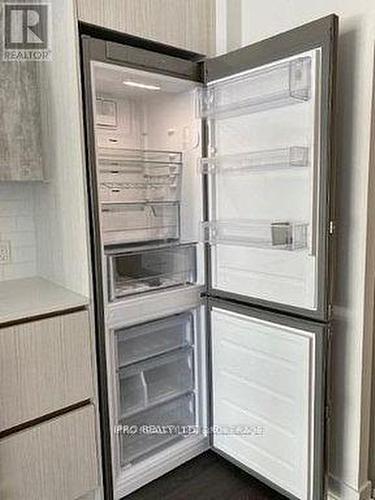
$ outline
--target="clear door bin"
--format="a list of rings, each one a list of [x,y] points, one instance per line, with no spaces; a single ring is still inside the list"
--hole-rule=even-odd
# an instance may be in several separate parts
[[[217,173],[230,175],[241,174],[246,174],[254,172],[260,172],[278,170],[301,169],[308,166],[309,162],[309,148],[300,146],[292,146],[290,147],[259,151],[254,151],[246,153],[217,156],[208,158],[201,158],[201,172],[205,174],[213,174]]]
[[[311,57],[299,57],[286,62],[271,64],[259,69],[253,70],[239,76],[214,83],[208,85],[207,89],[201,89],[199,96],[199,102],[200,116],[215,119],[225,118],[262,111],[309,100],[311,96]]]
[[[189,436],[195,425],[195,417],[194,394],[188,394],[164,404],[119,421],[120,426],[125,430],[119,435],[120,441],[120,446],[121,466],[125,466],[161,450],[166,446],[179,441]],[[125,431],[129,429],[135,430],[135,433]]]
[[[265,249],[285,250],[292,251],[306,248],[308,239],[308,224],[301,222],[275,221],[276,222],[266,221],[240,220],[224,220],[226,221],[207,222],[203,223],[203,240],[214,245],[217,244],[239,245]]]
[[[100,199],[101,203],[135,203],[158,202],[179,202],[181,198],[182,153],[178,152],[146,151],[121,149],[115,150],[100,148],[98,161],[99,169]]]
[[[194,318],[192,312],[187,312],[162,319],[146,323],[132,327],[116,331],[117,346],[118,366],[121,367],[144,360],[150,357],[166,353],[173,350],[188,346],[193,344],[193,338]]]
[[[174,286],[194,284],[196,280],[196,248],[194,244],[183,244],[179,245],[168,245],[151,248],[142,247],[138,249],[108,252],[109,284],[109,297],[110,301],[131,295]]]
[[[147,241],[159,241],[178,240],[180,235],[180,207],[179,203],[158,203],[153,203],[102,204],[102,229],[103,241],[106,246],[119,244],[136,243]]]
[[[120,418],[127,415],[132,414],[150,406],[166,401],[177,396],[188,392],[194,389],[193,356],[192,348],[188,347],[169,354],[162,355],[152,359],[129,366],[120,370],[119,375],[120,407]]]

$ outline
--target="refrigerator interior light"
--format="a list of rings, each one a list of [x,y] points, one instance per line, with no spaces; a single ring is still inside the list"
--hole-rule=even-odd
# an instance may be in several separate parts
[[[140,82],[137,82],[129,80],[125,80],[124,82],[123,80],[123,84],[128,86],[140,88],[150,90],[154,90],[156,91],[161,90],[161,87],[156,85],[145,84]]]

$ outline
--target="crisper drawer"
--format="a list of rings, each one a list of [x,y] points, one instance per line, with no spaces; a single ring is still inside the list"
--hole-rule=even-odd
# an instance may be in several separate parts
[[[102,232],[104,245],[112,245],[124,243],[136,243],[148,241],[178,240],[180,235],[180,206],[178,202],[174,203],[153,203],[146,202],[142,203],[102,203]]]
[[[180,285],[194,284],[196,281],[196,248],[194,244],[185,244],[181,245],[169,245],[153,248],[141,248],[125,252],[114,252],[108,254],[109,268],[109,286],[110,301],[123,297],[144,292]]]
[[[175,349],[185,347],[193,343],[193,334],[194,320],[192,312],[187,312],[181,314],[155,321],[116,331],[117,345],[118,366],[120,367],[141,361],[150,357],[166,353]]]
[[[0,329],[0,431],[2,431],[91,398],[93,393],[89,321],[87,310],[41,320],[24,323],[10,327]]]
[[[136,414],[129,418],[126,418],[120,421],[120,425],[132,429],[132,433],[124,433],[120,434],[120,446],[121,466],[127,465],[153,453],[157,452],[165,446],[178,441],[189,435],[187,427],[195,425],[195,411],[194,396],[192,393],[177,398],[153,408]],[[164,430],[156,432],[156,429],[162,427]]]
[[[148,407],[170,399],[194,389],[193,356],[193,351],[191,346],[183,349],[123,368],[119,373],[119,385],[120,399],[119,418],[134,413]]]

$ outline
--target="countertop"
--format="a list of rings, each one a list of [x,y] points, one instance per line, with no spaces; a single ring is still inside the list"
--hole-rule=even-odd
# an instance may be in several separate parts
[[[0,282],[0,325],[11,322],[23,320],[27,321],[40,316],[86,306],[89,302],[88,298],[73,292],[63,287],[45,279],[37,277],[14,280]]]

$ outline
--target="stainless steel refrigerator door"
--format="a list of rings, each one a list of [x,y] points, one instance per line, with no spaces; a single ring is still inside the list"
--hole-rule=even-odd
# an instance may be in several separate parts
[[[332,15],[296,29],[205,62],[206,88],[201,92],[199,109],[206,126],[206,152],[200,164],[207,191],[206,219],[203,224],[202,235],[208,246],[208,286],[210,295],[245,302],[324,321],[329,319],[332,283],[332,233],[334,217],[333,194],[333,121],[337,18]]]
[[[279,314],[264,312],[245,306],[237,306],[220,299],[209,301],[211,332],[211,358],[212,380],[211,406],[212,446],[219,453],[289,497],[304,500],[322,500],[324,491],[325,455],[324,451],[326,355],[329,335],[325,327],[316,323],[285,317]]]

